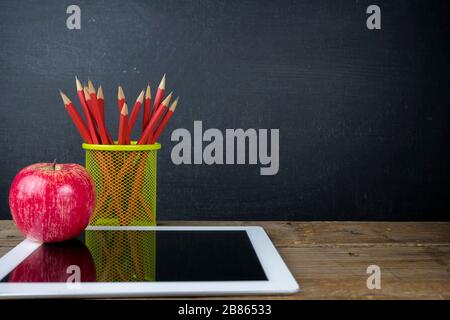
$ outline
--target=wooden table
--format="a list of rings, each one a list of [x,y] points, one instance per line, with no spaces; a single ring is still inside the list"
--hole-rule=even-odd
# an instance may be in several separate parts
[[[172,222],[162,222],[158,225],[256,225],[263,226],[302,288],[300,293],[288,296],[248,297],[243,298],[298,299],[450,299],[450,222],[271,222],[170,221]],[[0,256],[3,255],[23,239],[11,221],[0,221]],[[366,285],[368,274],[366,274],[367,267],[374,264],[381,268],[381,290],[369,290]]]

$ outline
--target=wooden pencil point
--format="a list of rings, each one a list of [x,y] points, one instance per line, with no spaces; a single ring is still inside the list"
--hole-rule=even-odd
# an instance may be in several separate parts
[[[174,112],[178,103],[179,99],[179,97],[176,98],[176,99],[171,105],[169,109],[170,111]]]
[[[166,84],[166,74],[164,74],[162,79],[158,87],[160,89],[161,89],[165,90]]]
[[[118,100],[124,100],[125,98],[124,91],[123,93],[123,89],[119,84],[118,89]]]
[[[104,96],[102,86],[100,85],[97,91],[97,98],[100,99],[104,99]]]
[[[64,105],[67,105],[71,103],[71,100],[60,90],[59,90],[61,97],[63,101]]]
[[[146,99],[150,99],[151,97],[151,89],[149,84],[148,84],[146,89],[145,98]]]
[[[91,80],[88,80],[88,90],[89,94],[91,94],[95,93],[95,88]]]
[[[76,75],[75,77],[76,81],[76,85],[77,91],[82,91],[83,89],[83,87],[80,81],[77,77]]]
[[[121,114],[125,116],[128,115],[128,108],[126,103],[125,102],[122,108],[121,113]]]
[[[85,98],[86,100],[90,100],[90,96],[88,87],[85,86],[83,91],[84,91]]]
[[[161,102],[161,105],[168,106],[168,105],[170,102],[172,96],[172,92],[170,92],[168,96]]]
[[[142,90],[138,97],[136,101],[140,103],[142,103],[144,99],[144,90]]]

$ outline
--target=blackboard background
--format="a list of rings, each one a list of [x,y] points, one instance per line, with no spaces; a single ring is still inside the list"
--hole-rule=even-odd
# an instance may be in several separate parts
[[[88,77],[104,86],[109,127],[116,133],[117,121],[115,96],[117,85],[122,83],[131,101],[150,79],[155,88],[163,72],[168,74],[168,86],[182,97],[178,110],[161,142],[164,148],[159,155],[158,188],[158,215],[160,219],[389,220],[448,220],[449,202],[449,74],[449,1],[356,1],[344,0],[300,1],[217,1],[56,1],[0,1],[0,110],[1,114],[0,129],[0,218],[10,218],[7,198],[10,184],[15,174],[27,164],[57,159],[61,162],[85,163],[80,140],[58,96],[58,88],[64,90],[75,100],[74,75],[84,79]],[[280,128],[280,170],[277,176],[259,176],[259,166],[237,165],[208,166],[204,165],[172,165],[170,133],[175,128],[193,129],[193,120],[202,120],[204,128]],[[380,5],[382,12],[382,30],[370,31],[366,28],[366,7],[371,4]],[[81,30],[67,30],[66,25],[66,7],[74,3],[81,7]]]

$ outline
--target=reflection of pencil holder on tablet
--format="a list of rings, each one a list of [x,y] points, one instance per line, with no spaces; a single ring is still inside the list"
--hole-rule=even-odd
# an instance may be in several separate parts
[[[96,185],[96,207],[89,225],[135,226],[156,225],[156,195],[157,151],[162,147],[158,143],[147,145],[136,145],[134,141],[131,145],[106,145],[82,144],[86,152],[86,168],[92,176]]]
[[[101,282],[128,281],[155,281],[156,273],[156,236],[155,231],[125,231],[117,230],[113,231],[97,230],[86,230],[85,235],[86,244],[94,260],[96,272],[96,280]]]

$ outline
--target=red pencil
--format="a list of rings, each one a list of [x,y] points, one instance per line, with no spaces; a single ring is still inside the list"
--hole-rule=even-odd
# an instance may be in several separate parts
[[[98,105],[100,112],[101,117],[104,124],[105,124],[105,128],[108,139],[109,144],[114,144],[114,142],[109,132],[106,127],[105,117],[104,108],[104,97],[103,92],[101,84],[98,88],[97,93],[97,97]]]
[[[94,123],[88,106],[85,99],[83,87],[82,87],[81,83],[77,77],[76,78],[76,82],[77,94],[84,114],[86,119],[88,130],[90,134],[91,140],[94,144],[99,144],[99,141],[95,127],[95,123]]]
[[[119,86],[118,89],[118,103],[119,111],[120,113],[126,100],[123,90],[121,86]]]
[[[84,89],[84,94],[87,105],[88,105],[91,116],[95,125],[95,126],[97,133],[100,132],[100,127],[99,122],[94,114],[94,107],[92,101],[90,93],[89,95],[89,90],[87,86],[85,86]],[[113,144],[113,141],[111,137],[110,136],[109,132],[106,132],[108,136],[108,142],[110,142],[105,144]],[[101,139],[101,137],[98,133],[97,135],[98,135],[99,144],[104,144]]]
[[[150,142],[152,144],[154,144],[157,140],[163,131],[168,122],[172,116],[176,108],[179,98],[178,96],[175,101],[172,103],[164,117],[158,126]]]
[[[82,119],[80,115],[68,97],[61,91],[60,90],[60,94],[62,98],[64,104],[69,114],[79,133],[83,139],[86,143],[92,144],[92,140],[90,136],[89,131]]]
[[[91,101],[92,108],[95,119],[96,119],[97,125],[101,139],[102,144],[109,144],[108,133],[107,135],[106,130],[104,122],[102,118],[100,109],[98,105],[97,95],[96,94],[95,89],[91,80],[88,80],[88,91]]]
[[[91,119],[92,119],[93,123],[95,126],[99,142],[100,143],[102,142],[98,133],[99,132],[97,120],[94,114],[94,112],[92,102],[89,93],[88,87],[86,85],[83,89],[83,91],[86,103],[87,103]]]
[[[144,131],[150,120],[151,112],[151,107],[150,109],[151,103],[151,91],[150,86],[148,83],[146,90],[144,106],[143,118],[142,127],[142,132]]]
[[[170,101],[172,94],[171,92],[163,101],[152,116],[149,123],[139,139],[137,144],[145,144],[151,141],[151,136],[153,136],[153,132],[156,126],[167,108],[167,106],[170,102]]]
[[[158,87],[155,97],[152,113],[153,114],[155,113],[160,104],[163,99],[165,91],[166,83],[166,75],[164,74],[162,79]]]
[[[93,108],[91,100],[89,93],[88,87],[86,85],[83,89],[83,91],[86,103],[87,103],[91,118],[94,124],[97,125],[97,121],[95,117]]]
[[[102,87],[100,84],[97,91],[97,100],[100,113],[102,119],[105,121],[104,112],[104,97]]]
[[[119,130],[118,139],[118,144],[120,145],[129,144],[127,143],[128,129],[128,110],[127,105],[128,104],[124,103],[120,114]]]
[[[169,101],[170,103],[170,98],[167,102],[168,103],[164,106],[166,107],[162,112],[162,114],[158,114],[159,118],[159,119],[156,120],[155,127],[150,133],[150,134],[147,139],[146,144],[151,144],[151,142],[153,139],[153,135],[156,127],[157,127],[160,118],[161,119],[163,117],[164,113],[168,106]],[[152,115],[150,121],[159,109],[159,108],[164,104],[160,103],[156,110]],[[172,92],[170,92],[169,96],[172,96]]]
[[[142,90],[137,99],[136,100],[136,101],[128,121],[128,131],[130,135],[131,135],[133,127],[136,121],[144,99],[144,90]]]

